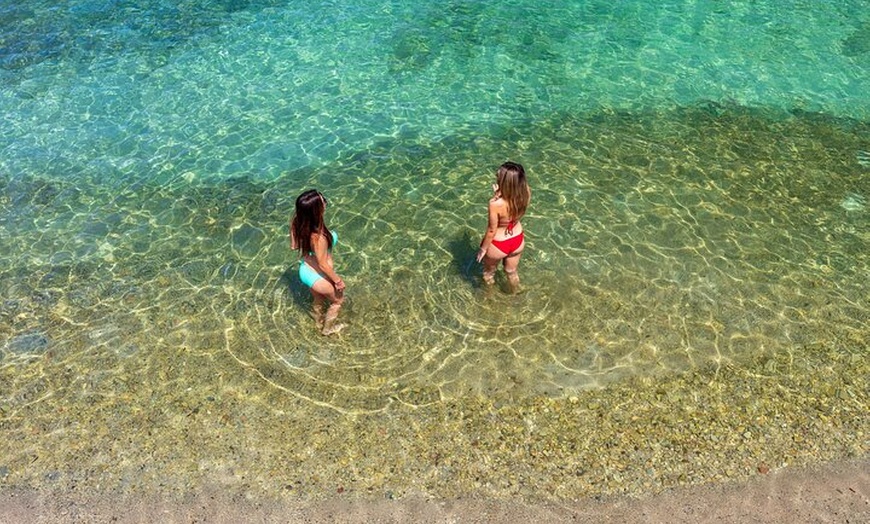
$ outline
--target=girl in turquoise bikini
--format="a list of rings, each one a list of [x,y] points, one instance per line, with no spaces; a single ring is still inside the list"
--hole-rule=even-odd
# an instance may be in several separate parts
[[[337,234],[326,227],[324,220],[324,214],[327,202],[324,196],[316,190],[312,189],[301,194],[296,200],[295,213],[290,222],[290,238],[291,248],[299,251],[302,258],[299,270],[299,276],[303,283],[310,288],[313,298],[313,316],[318,327],[323,335],[337,334],[345,325],[336,323],[344,298],[345,284],[333,267],[332,249],[337,242]],[[328,301],[329,305],[324,314],[324,307]]]

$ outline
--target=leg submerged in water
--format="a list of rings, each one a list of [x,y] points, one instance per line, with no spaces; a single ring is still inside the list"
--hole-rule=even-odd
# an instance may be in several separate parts
[[[311,316],[315,321],[316,326],[320,331],[323,327],[324,321],[325,297],[312,291],[313,301]]]
[[[487,256],[483,261],[483,280],[485,284],[489,285],[493,285],[495,282],[495,274],[497,267],[498,263],[498,259],[492,259]]]
[[[511,293],[517,293],[519,290],[520,279],[518,273],[518,266],[521,255],[521,251],[510,255],[504,259],[503,264],[509,283]]]
[[[345,297],[343,291],[340,292],[336,290],[333,284],[324,279],[319,279],[312,288],[312,293],[315,298],[316,304],[319,296],[321,304],[319,307],[322,313],[322,303],[328,302],[329,306],[326,309],[325,313],[317,324],[318,328],[323,335],[329,335],[337,333],[342,330],[345,326],[344,324],[337,324],[336,321]],[[317,317],[314,318],[317,322]]]
[[[347,325],[336,322],[342,304],[341,302],[331,303],[327,310],[321,333],[324,335],[331,335],[340,332]]]

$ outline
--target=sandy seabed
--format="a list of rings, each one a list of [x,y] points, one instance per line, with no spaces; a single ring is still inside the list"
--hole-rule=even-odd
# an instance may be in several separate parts
[[[533,522],[548,523],[575,522],[654,523],[689,522],[790,523],[870,523],[870,458],[828,464],[807,468],[787,468],[763,474],[746,482],[713,484],[674,489],[649,497],[597,497],[559,503],[531,503],[475,498],[436,499],[413,495],[397,500],[376,500],[337,496],[316,503],[281,500],[255,500],[249,497],[229,496],[217,489],[175,499],[148,495],[74,494],[61,495],[33,490],[6,490],[0,493],[0,523],[21,523],[113,522],[122,523],[155,522],[177,523],[294,522],[315,523],[338,522],[382,522],[483,523]]]

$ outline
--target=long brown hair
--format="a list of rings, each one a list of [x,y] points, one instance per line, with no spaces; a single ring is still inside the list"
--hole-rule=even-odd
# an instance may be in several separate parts
[[[311,189],[300,194],[295,203],[295,213],[290,222],[290,228],[296,243],[296,247],[303,256],[309,253],[313,252],[312,235],[317,233],[326,237],[328,244],[328,248],[332,248],[333,239],[331,234],[324,222],[324,213],[326,205],[326,199],[317,189]]]
[[[521,218],[525,213],[529,204],[530,198],[530,190],[526,178],[525,171],[522,165],[512,162],[505,162],[499,168],[497,174],[497,184],[502,197],[507,202],[510,219],[517,220]]]

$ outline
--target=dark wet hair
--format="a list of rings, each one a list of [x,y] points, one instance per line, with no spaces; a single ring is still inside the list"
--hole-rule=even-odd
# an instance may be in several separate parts
[[[317,189],[311,189],[304,192],[297,197],[295,205],[295,214],[291,220],[290,227],[296,242],[296,246],[302,255],[313,252],[313,247],[311,239],[312,235],[317,233],[326,237],[328,244],[328,248],[332,248],[333,237],[324,222],[324,213],[327,200]]]

